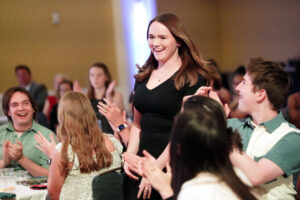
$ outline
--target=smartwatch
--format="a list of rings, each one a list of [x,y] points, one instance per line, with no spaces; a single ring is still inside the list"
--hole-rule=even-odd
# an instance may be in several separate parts
[[[52,162],[52,159],[51,158],[47,160],[48,167],[49,166],[50,166]]]
[[[117,131],[120,132],[129,126],[126,124],[122,124],[117,127]]]

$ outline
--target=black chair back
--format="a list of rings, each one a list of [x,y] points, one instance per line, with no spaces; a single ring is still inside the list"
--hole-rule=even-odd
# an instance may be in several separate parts
[[[121,168],[116,168],[103,173],[99,175],[94,177],[92,181],[92,191],[93,199],[96,200],[123,200],[123,180],[124,178],[122,174],[116,171],[117,170]]]

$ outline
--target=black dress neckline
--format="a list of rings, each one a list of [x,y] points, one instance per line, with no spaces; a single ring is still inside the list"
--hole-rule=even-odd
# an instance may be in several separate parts
[[[161,87],[161,86],[166,84],[166,83],[172,79],[173,79],[173,78],[177,73],[179,70],[179,69],[173,73],[170,77],[155,87],[151,89],[148,88],[147,85],[150,78],[150,75],[149,77],[146,81],[145,87],[148,91],[152,91],[156,90],[156,89]]]

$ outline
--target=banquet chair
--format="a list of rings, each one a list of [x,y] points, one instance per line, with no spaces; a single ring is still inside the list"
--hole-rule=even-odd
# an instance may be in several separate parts
[[[15,200],[16,198],[16,194],[3,192],[0,192],[0,200]]]
[[[122,167],[118,167],[107,171],[98,175],[93,178],[92,183],[92,191],[93,199],[96,200],[123,200],[123,175],[119,172],[118,172],[121,168]]]

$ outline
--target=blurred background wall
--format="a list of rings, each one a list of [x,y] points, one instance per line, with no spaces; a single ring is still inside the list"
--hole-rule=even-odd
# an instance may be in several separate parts
[[[114,23],[111,0],[42,0],[27,0],[23,1],[15,0],[0,0],[0,62],[1,72],[0,91],[2,92],[10,86],[18,84],[14,74],[14,67],[19,64],[27,64],[31,69],[34,80],[40,83],[45,83],[48,89],[53,89],[53,78],[56,73],[64,73],[70,76],[72,80],[78,79],[83,86],[87,86],[88,82],[88,68],[96,61],[107,63],[115,79],[118,79],[116,71],[116,55],[114,31]],[[52,21],[52,13],[59,13],[60,22],[55,25]]]
[[[125,97],[131,88],[125,87],[127,77],[125,73],[128,67],[126,63],[126,52],[124,52],[124,38],[122,38],[122,28],[119,2],[123,0],[27,0],[23,1],[13,0],[0,0],[0,67],[1,71],[0,86],[0,92],[4,92],[9,87],[17,84],[14,72],[14,67],[19,64],[26,64],[31,68],[34,80],[47,85],[48,89],[52,90],[52,83],[55,73],[64,73],[69,75],[72,80],[78,79],[85,88],[88,84],[88,68],[94,61],[101,61],[108,65],[114,78],[121,84],[121,91]],[[184,22],[188,31],[200,50],[205,59],[212,58],[216,60],[223,71],[231,71],[241,64],[245,64],[249,57],[260,56],[270,59],[285,62],[290,58],[300,53],[300,0],[254,0],[250,1],[244,0],[157,0],[157,13],[171,12],[179,16]],[[56,26],[52,21],[52,13],[59,13],[60,21]]]
[[[245,64],[250,57],[259,56],[278,61],[287,61],[287,59],[300,54],[300,1],[298,0],[219,0],[157,0],[158,13],[171,12],[176,13],[185,23],[187,28],[202,54],[206,59],[211,58],[215,59],[223,71],[231,71],[241,64]]]

